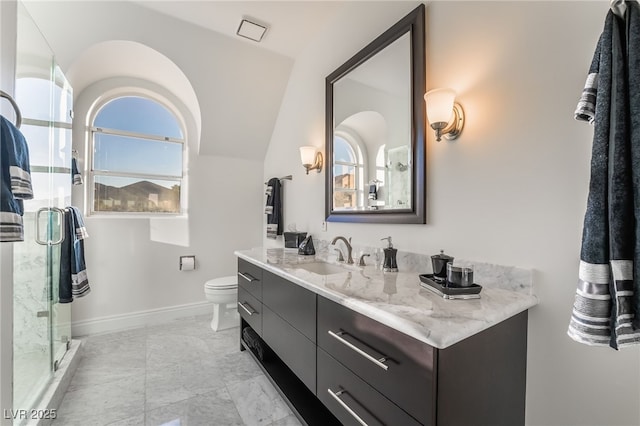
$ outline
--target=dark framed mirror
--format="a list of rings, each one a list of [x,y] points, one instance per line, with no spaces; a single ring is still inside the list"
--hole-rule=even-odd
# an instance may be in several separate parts
[[[387,223],[426,223],[426,199],[425,106],[424,102],[426,62],[425,55],[425,5],[420,5],[351,58],[326,78],[326,157],[325,210],[327,221],[340,222]]]

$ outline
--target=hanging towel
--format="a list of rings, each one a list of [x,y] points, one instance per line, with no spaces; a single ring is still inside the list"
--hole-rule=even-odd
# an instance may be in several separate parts
[[[29,155],[27,143],[22,133],[8,120],[0,115],[0,166],[1,170],[0,195],[0,242],[24,241],[23,223],[22,218],[24,210],[22,199],[33,199],[29,162]]]
[[[617,16],[612,10],[608,13],[587,80],[587,85],[576,110],[576,119],[592,122],[594,127],[589,194],[584,222],[578,283],[573,310],[568,330],[569,336],[579,342],[591,345],[610,346],[615,349],[640,343],[640,274],[640,113],[640,6],[635,2],[629,2],[624,16]]]
[[[278,235],[282,235],[283,231],[282,210],[282,205],[281,184],[279,178],[272,178],[268,181],[266,190],[267,200],[265,209],[265,213],[267,216],[267,227],[266,234],[268,239],[276,239]]]
[[[69,303],[73,301],[74,297],[81,297],[87,295],[90,291],[84,256],[84,240],[88,235],[81,213],[76,207],[71,206],[65,209],[64,219],[65,221],[65,237],[61,245],[60,266],[59,295],[59,303]]]
[[[72,157],[71,166],[72,180],[72,184],[75,185],[82,185],[83,181],[77,165],[77,161],[75,157]]]

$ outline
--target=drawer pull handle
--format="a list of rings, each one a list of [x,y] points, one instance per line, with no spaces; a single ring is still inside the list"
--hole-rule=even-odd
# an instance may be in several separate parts
[[[247,273],[248,274],[241,273],[243,272],[238,272],[238,276],[239,275],[243,278],[249,282],[252,282],[258,280],[252,276],[251,275]]]
[[[250,310],[246,307],[244,303],[238,302],[238,306],[242,308],[247,314],[251,316],[254,314],[258,313],[258,312],[254,310],[251,306],[247,304],[251,310]]]
[[[359,417],[355,411],[348,406],[340,397],[343,393],[347,393],[344,389],[337,392],[333,392],[329,387],[327,390],[330,396],[340,404],[351,416],[363,426],[368,426],[366,422]]]
[[[351,349],[386,371],[390,367],[383,363],[387,361],[387,357],[382,357],[377,359],[356,346],[349,342],[340,336],[348,333],[342,331],[335,333],[329,329],[328,334],[330,335]]]

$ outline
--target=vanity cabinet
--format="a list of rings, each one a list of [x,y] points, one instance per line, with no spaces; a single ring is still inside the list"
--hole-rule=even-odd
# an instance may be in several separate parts
[[[242,327],[261,327],[260,335],[273,355],[273,360],[256,360],[296,411],[308,424],[440,426],[469,425],[515,426],[524,425],[526,377],[527,311],[522,312],[446,348],[439,349],[416,339],[266,270],[251,271],[240,258],[238,268],[261,280],[261,300],[254,297],[257,291],[256,281],[250,279],[239,285],[239,311],[242,316]],[[259,320],[243,311],[240,300],[259,302]],[[254,286],[251,294],[246,286]]]

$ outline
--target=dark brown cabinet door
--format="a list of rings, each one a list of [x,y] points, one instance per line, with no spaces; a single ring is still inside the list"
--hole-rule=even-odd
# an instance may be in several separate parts
[[[287,322],[282,319],[268,307],[263,304],[263,339],[267,342],[269,346],[279,357],[314,394],[316,386],[316,345]]]
[[[267,271],[263,272],[263,303],[268,306],[282,318],[313,342],[316,343],[316,294],[300,286]]]

